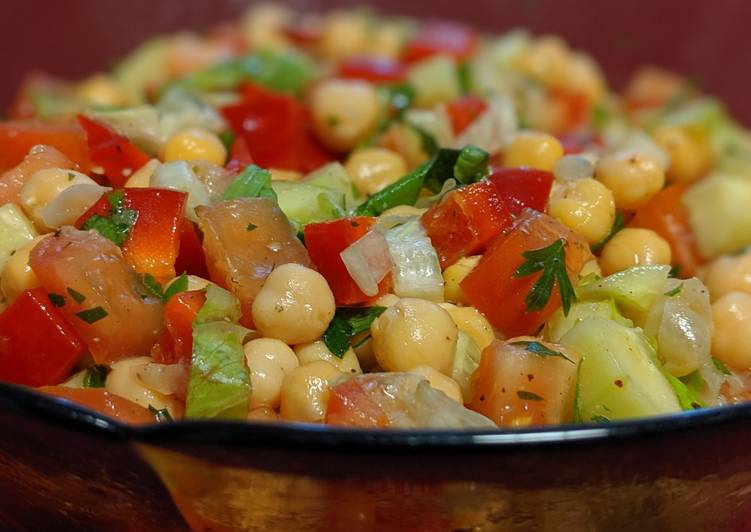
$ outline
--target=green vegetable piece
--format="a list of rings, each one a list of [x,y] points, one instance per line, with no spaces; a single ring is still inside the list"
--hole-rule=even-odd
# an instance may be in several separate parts
[[[270,172],[255,165],[249,165],[239,174],[226,190],[223,196],[223,200],[229,200],[241,198],[251,198],[262,197],[277,200],[277,196],[271,185],[271,176]]]
[[[712,357],[712,362],[714,366],[722,375],[726,376],[730,376],[733,374],[732,373],[727,367],[724,363],[715,357]]]
[[[517,341],[515,342],[511,342],[511,345],[520,346],[524,347],[528,351],[538,356],[545,357],[557,357],[562,358],[572,364],[576,363],[561,352],[550,349],[540,342],[534,341]]]
[[[183,272],[181,275],[174,280],[172,282],[163,293],[162,298],[165,303],[169,301],[173,296],[177,294],[188,290],[189,282],[187,272]]]
[[[385,307],[375,306],[367,308],[341,308],[337,309],[334,318],[325,332],[323,336],[324,342],[329,350],[338,358],[342,358],[351,346],[351,338],[369,330],[372,322],[386,310]]]
[[[616,214],[613,225],[607,235],[599,242],[591,246],[591,251],[596,254],[600,253],[606,244],[611,240],[613,236],[625,227],[625,220],[621,211],[617,211]]]
[[[288,219],[302,226],[309,223],[329,220],[345,216],[345,210],[346,196],[338,190],[327,189],[304,181],[292,182],[280,182],[271,184],[277,196],[278,205]]]
[[[185,418],[203,418],[246,419],[251,395],[251,385],[242,347],[243,340],[249,331],[241,326],[223,321],[214,321],[206,323],[195,322],[193,328],[193,346],[185,412]]]
[[[674,391],[683,410],[691,410],[701,408],[705,406],[698,396],[704,386],[704,381],[701,375],[697,370],[679,379],[664,370],[664,374]]]
[[[527,401],[544,401],[544,398],[532,392],[527,391],[523,390],[516,391],[516,393],[519,399]]]
[[[488,165],[489,155],[486,151],[473,145],[469,145],[462,149],[454,167],[454,175],[459,183],[464,184],[469,184],[479,181],[489,173]]]
[[[91,309],[85,310],[75,313],[77,317],[89,324],[92,324],[108,316],[108,312],[103,308],[100,305]]]
[[[596,414],[591,417],[590,421],[596,423],[608,423],[612,421],[607,417],[603,415],[597,414]]]
[[[668,297],[672,297],[679,294],[683,288],[683,284],[678,284],[677,286],[670,290],[664,293],[664,295]]]
[[[100,365],[99,364],[88,367],[83,379],[83,386],[87,388],[101,388],[105,386],[106,379],[110,371],[109,367],[105,365]]]
[[[54,306],[59,308],[64,306],[65,304],[65,299],[63,295],[52,293],[48,293],[48,297],[50,301]]]
[[[195,317],[194,324],[201,324],[216,321],[223,321],[237,323],[242,315],[240,303],[238,299],[232,294],[226,290],[214,284],[208,284],[206,291],[206,301]]]
[[[160,299],[163,299],[164,295],[163,289],[159,282],[150,274],[146,273],[141,277],[141,281],[145,288],[154,296]]]
[[[617,307],[612,299],[608,299],[601,301],[580,301],[573,304],[568,314],[564,316],[562,309],[558,309],[551,317],[545,325],[544,334],[545,338],[556,343],[581,320],[590,317],[596,316],[615,321],[629,327],[633,325],[631,321],[623,317],[618,311]]]
[[[134,210],[123,207],[124,193],[122,190],[117,190],[107,195],[107,200],[111,208],[111,213],[107,216],[94,215],[85,222],[82,227],[83,230],[95,230],[105,237],[114,242],[116,245],[121,246],[129,236],[130,232],[138,217],[138,212]]]
[[[553,287],[557,282],[564,315],[568,314],[572,303],[576,302],[577,298],[567,272],[565,258],[565,239],[560,239],[543,248],[523,252],[522,256],[527,260],[514,272],[514,278],[524,277],[542,271],[542,275],[535,283],[524,301],[529,312],[541,310],[547,305],[552,293]]]

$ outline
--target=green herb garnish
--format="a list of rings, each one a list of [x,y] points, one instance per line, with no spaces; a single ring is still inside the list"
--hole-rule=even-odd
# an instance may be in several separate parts
[[[590,420],[591,422],[600,423],[609,423],[611,420],[607,417],[603,415],[597,414],[593,414],[595,415],[592,415]]]
[[[341,308],[337,310],[333,319],[323,336],[324,342],[330,351],[339,358],[342,358],[347,351],[351,346],[351,338],[357,335],[369,330],[372,322],[386,310],[385,307],[374,306],[367,308]]]
[[[715,357],[712,357],[712,362],[715,368],[722,374],[726,376],[730,376],[733,374],[732,373],[727,367],[724,363]]]
[[[144,274],[141,278],[142,283],[147,290],[155,297],[156,297],[167,303],[171,297],[180,292],[186,291],[188,288],[188,277],[186,272],[183,272],[180,276],[173,280],[165,290],[153,276],[149,274]]]
[[[77,317],[89,324],[92,324],[108,316],[108,314],[106,310],[100,306],[74,313]]]
[[[117,190],[107,195],[107,200],[111,207],[111,211],[108,216],[93,215],[83,224],[82,229],[87,230],[94,230],[115,243],[116,245],[121,246],[127,239],[138,217],[138,212],[124,207],[124,192],[121,190]]]
[[[514,273],[515,278],[526,277],[542,270],[542,275],[535,283],[525,299],[527,311],[532,312],[542,310],[547,304],[552,294],[553,288],[557,282],[564,315],[568,314],[572,303],[576,301],[576,295],[566,270],[565,253],[565,239],[559,239],[546,247],[521,253],[526,260]]]
[[[517,341],[512,343],[509,345],[522,346],[528,351],[536,355],[543,357],[560,357],[573,364],[575,364],[575,362],[561,352],[550,349],[540,342],[536,341]]]
[[[489,155],[486,151],[473,145],[468,145],[463,148],[454,166],[454,175],[458,182],[462,184],[469,184],[478,181],[484,177],[489,173],[488,165]]]
[[[101,388],[105,386],[105,382],[110,370],[109,366],[96,364],[87,368],[87,369],[83,379],[83,386],[89,388]]]
[[[664,293],[665,296],[671,297],[676,295],[680,293],[683,287],[683,286],[682,282],[672,289]]]
[[[544,401],[544,398],[532,392],[527,391],[523,390],[520,390],[516,392],[519,399],[527,401]]]
[[[70,287],[67,287],[66,290],[67,292],[76,303],[81,304],[86,298],[84,295]]]
[[[153,413],[157,422],[169,422],[174,421],[169,412],[166,408],[160,409],[156,409],[154,406],[150,405],[148,407],[149,412]]]
[[[253,231],[258,228],[258,226],[252,223],[249,223],[246,228],[246,231],[250,232]]]
[[[48,297],[50,301],[54,306],[59,308],[64,306],[65,304],[65,299],[62,295],[54,293],[50,293],[49,292]]]
[[[74,180],[76,176],[74,173],[70,172],[67,173],[69,183],[70,182]]]
[[[248,165],[235,179],[229,186],[224,193],[223,200],[229,200],[241,198],[255,198],[259,197],[277,200],[276,194],[271,186],[271,176],[270,172],[255,165]]]
[[[590,249],[595,254],[600,253],[605,245],[610,241],[615,234],[622,230],[625,226],[625,220],[622,213],[618,210],[615,217],[614,222],[609,232],[601,241],[597,243],[592,245]]]

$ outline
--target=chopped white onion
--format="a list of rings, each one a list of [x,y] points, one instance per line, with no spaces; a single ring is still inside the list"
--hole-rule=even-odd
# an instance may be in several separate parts
[[[182,364],[167,364],[147,363],[133,368],[136,375],[147,388],[164,395],[174,395],[181,392],[187,380],[186,367]]]
[[[373,229],[340,253],[342,259],[348,272],[363,293],[368,296],[377,296],[379,289],[378,284],[393,269],[388,245],[384,236],[378,229]]]
[[[71,225],[93,205],[99,200],[104,193],[111,190],[110,188],[101,186],[93,183],[89,184],[85,183],[71,186],[63,191],[42,210],[41,217],[43,223],[50,228],[56,228],[66,225]]]
[[[476,119],[454,140],[453,147],[460,149],[471,144],[483,149],[492,155],[498,152],[509,143],[518,129],[518,117],[513,102],[509,97],[502,95],[490,97],[486,110]]]
[[[386,240],[394,267],[393,271],[394,293],[400,297],[414,297],[439,302],[444,301],[444,283],[437,254],[419,219],[416,218],[389,230],[386,234]]]
[[[157,188],[165,188],[188,193],[186,209],[186,215],[191,221],[198,222],[195,212],[195,207],[202,205],[208,205],[210,202],[209,192],[205,184],[199,180],[195,173],[186,161],[174,161],[167,163],[161,164],[152,175],[150,181],[150,186]]]
[[[556,179],[565,182],[573,181],[586,178],[592,178],[594,175],[595,166],[591,158],[581,155],[568,155],[561,158],[554,166],[554,174]]]

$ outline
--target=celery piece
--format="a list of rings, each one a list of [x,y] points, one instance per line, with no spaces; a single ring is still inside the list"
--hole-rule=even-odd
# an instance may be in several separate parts
[[[351,209],[360,201],[362,201],[362,196],[353,185],[347,171],[341,163],[337,162],[333,162],[325,165],[308,174],[301,182],[337,192],[344,196],[345,203],[343,205],[345,209]]]
[[[226,321],[235,323],[239,321],[242,315],[240,302],[232,293],[212,283],[207,286],[206,293],[206,300],[196,316],[194,322],[198,324],[214,321]]]
[[[163,82],[167,74],[164,65],[170,45],[169,38],[157,38],[148,41],[140,46],[126,58],[117,64],[113,72],[113,76],[121,85],[127,96],[129,101],[136,104],[146,101],[146,88]]]
[[[309,223],[329,220],[345,216],[346,212],[344,207],[346,202],[345,195],[339,191],[326,188],[302,181],[294,182],[277,181],[272,183],[272,187],[276,194],[279,207],[289,220],[300,225],[305,225]]]
[[[25,245],[38,235],[36,228],[23,212],[19,206],[10,202],[0,207],[0,273],[11,254]]]
[[[631,326],[633,322],[621,316],[612,298],[600,301],[581,301],[572,305],[568,314],[564,315],[562,309],[558,309],[547,322],[543,331],[544,337],[552,342],[558,343],[563,336],[584,319],[591,317],[599,317],[615,321],[627,326]]]
[[[430,107],[436,104],[457,99],[461,94],[461,87],[456,62],[448,55],[436,55],[412,65],[407,74],[407,82],[415,91],[415,103],[420,107]]]
[[[467,404],[471,402],[473,397],[473,387],[471,381],[471,377],[479,366],[481,355],[481,351],[476,342],[466,333],[460,330],[458,334],[451,373],[451,378],[455,380],[460,387],[464,403]]]
[[[185,192],[188,194],[186,209],[186,215],[191,221],[198,222],[195,212],[196,207],[202,205],[208,205],[210,201],[208,190],[205,184],[199,180],[194,171],[186,161],[175,161],[167,163],[161,164],[155,171],[151,177],[150,182],[150,187],[163,188]]]
[[[259,197],[277,200],[277,196],[271,185],[271,175],[269,171],[252,164],[247,166],[243,171],[239,173],[223,194],[223,200],[229,200],[243,198],[255,198]]]

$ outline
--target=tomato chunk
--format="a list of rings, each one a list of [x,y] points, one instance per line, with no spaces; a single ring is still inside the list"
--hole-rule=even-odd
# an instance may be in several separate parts
[[[175,295],[165,304],[164,312],[165,330],[160,341],[152,351],[152,356],[157,363],[168,364],[183,362],[189,362],[192,354],[192,339],[193,321],[206,300],[205,292],[202,290],[182,292]]]
[[[105,415],[123,423],[136,424],[155,423],[155,415],[147,409],[131,401],[108,392],[102,388],[72,388],[61,386],[46,386],[38,388],[39,392],[62,398]]]
[[[499,427],[521,427],[531,425],[558,424],[572,420],[574,391],[579,355],[557,344],[545,343],[534,337],[521,337],[503,341],[496,340],[483,351],[479,367],[472,376],[473,397],[469,407],[493,420]],[[561,356],[541,356],[528,349],[530,342],[540,345]]]
[[[225,167],[228,170],[232,172],[240,172],[247,166],[253,163],[253,159],[246,140],[242,137],[237,137],[233,142],[230,150],[229,159]]]
[[[119,187],[124,185],[130,175],[139,169],[150,160],[149,156],[125,137],[117,133],[108,127],[79,114],[77,121],[85,131],[91,160],[93,164],[102,168],[105,175],[113,185]]]
[[[178,257],[187,193],[172,190],[149,188],[123,188],[123,207],[137,211],[137,218],[123,246],[124,256],[137,272],[143,274],[150,274],[158,278],[174,277],[175,273],[175,264]],[[110,215],[112,208],[106,194],[75,222],[79,229],[93,215],[106,216]]]
[[[64,155],[74,163],[79,171],[87,174],[89,167],[88,149],[83,130],[74,124],[47,124],[35,121],[17,121],[0,122],[0,173],[21,163],[32,148],[37,145],[44,145],[53,147]]]
[[[341,252],[367,233],[374,224],[376,220],[370,217],[362,216],[319,223],[313,223],[306,225],[304,230],[305,244],[311,259],[316,268],[326,279],[333,292],[337,305],[354,305],[370,303],[389,290],[392,282],[389,274],[379,285],[379,294],[374,297],[369,297],[362,292],[350,275],[340,256]]]
[[[54,235],[44,239],[30,253],[30,266],[47,292],[64,298],[65,304],[60,309],[70,323],[86,344],[96,363],[107,364],[123,358],[148,354],[162,332],[162,300],[149,295],[114,243],[93,231],[80,231],[67,227]]]
[[[480,252],[497,236],[513,222],[509,212],[492,182],[484,181],[466,186],[449,193],[438,203],[423,214],[422,222],[430,239],[438,254],[441,267],[445,269],[462,257]]]
[[[408,41],[404,52],[404,59],[408,62],[415,62],[437,54],[447,54],[459,60],[468,59],[473,53],[477,45],[478,38],[476,31],[462,24],[443,21],[432,21],[424,24],[419,30],[415,36]]]
[[[190,220],[184,219],[180,235],[179,253],[175,263],[175,271],[178,273],[186,272],[190,275],[195,275],[204,278],[209,278],[208,269],[206,265],[206,260],[199,233],[194,224]]]
[[[657,233],[669,243],[674,264],[679,268],[678,274],[684,278],[692,277],[703,261],[696,244],[695,236],[689,224],[687,212],[682,204],[682,197],[689,186],[680,184],[667,187],[654,196],[650,201],[638,209],[628,226],[651,229]]]
[[[36,288],[23,292],[0,316],[0,379],[19,384],[34,386],[58,384],[66,378],[76,364],[86,352],[86,346],[58,308],[51,302],[43,288]]]
[[[500,196],[509,210],[514,215],[518,215],[526,208],[530,208],[540,212],[544,212],[551,190],[554,177],[552,173],[543,170],[521,167],[523,168],[495,168],[489,179],[495,186]]]
[[[19,203],[21,190],[28,179],[37,171],[52,168],[74,169],[75,164],[58,150],[50,146],[42,145],[34,146],[18,165],[8,170],[0,175],[0,206],[10,202]]]
[[[507,234],[499,236],[485,253],[477,265],[460,284],[471,305],[482,312],[494,326],[502,331],[506,337],[535,334],[545,321],[561,304],[557,283],[553,288],[551,295],[543,310],[528,312],[525,299],[542,272],[518,278],[513,275],[525,261],[522,252],[543,248],[562,238],[566,241],[565,250],[567,271],[572,284],[576,284],[578,274],[586,261],[592,257],[589,248],[583,239],[549,216],[527,209]]]
[[[338,75],[343,78],[350,79],[358,79],[368,81],[372,83],[398,83],[404,80],[406,73],[406,66],[401,62],[391,59],[383,57],[370,57],[364,56],[344,60],[338,67]]]
[[[389,426],[389,421],[385,411],[375,395],[377,391],[370,381],[362,379],[350,379],[332,388],[328,400],[326,420],[326,424],[368,428],[383,427]]]
[[[479,97],[474,95],[467,95],[459,99],[449,102],[446,106],[446,110],[452,123],[452,127],[455,135],[459,135],[480,115],[484,112],[487,107],[486,101]]]

